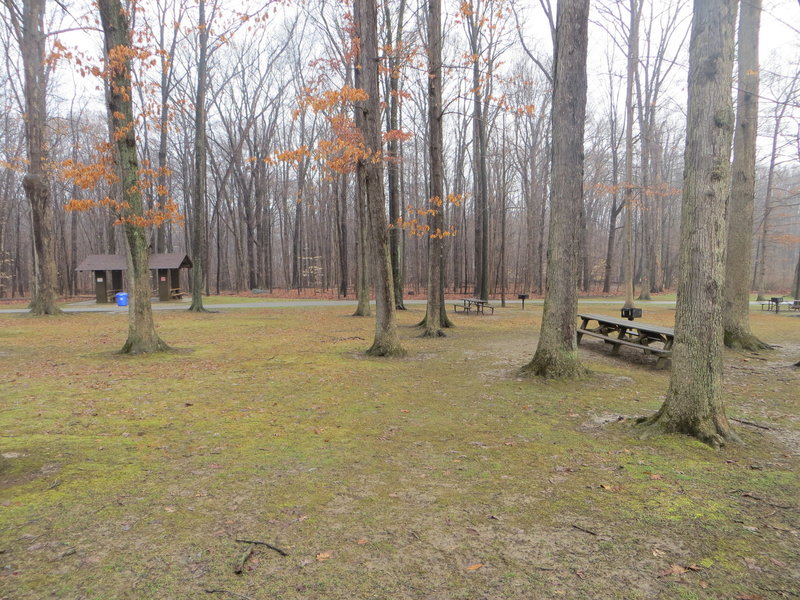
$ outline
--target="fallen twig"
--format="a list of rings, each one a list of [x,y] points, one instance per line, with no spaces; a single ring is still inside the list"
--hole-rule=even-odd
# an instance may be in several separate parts
[[[253,598],[223,589],[205,589],[204,591],[209,594],[223,593],[228,594],[243,600],[253,600]]]
[[[285,557],[289,556],[288,552],[267,542],[252,540],[236,539],[235,541],[239,543],[253,544],[257,545],[261,545],[265,546],[270,549]]]
[[[729,417],[730,420],[735,422],[754,427],[764,430],[772,430],[772,428],[751,421],[740,419]]]
[[[254,552],[255,544],[250,543],[247,548],[242,554],[238,562],[235,571],[234,569],[235,574],[240,575],[244,570],[244,566],[246,562]]]
[[[593,531],[584,528],[574,524],[570,525],[574,528],[578,530],[594,536],[598,536],[599,534]]]
[[[775,589],[758,586],[760,590],[767,592],[777,593],[783,595],[788,595],[794,597],[800,597],[800,593],[797,593],[789,590],[781,589]]]
[[[784,509],[792,509],[796,507],[792,506],[782,505],[775,504],[765,499],[748,492],[742,493],[742,497],[750,498],[764,503],[775,508]]]

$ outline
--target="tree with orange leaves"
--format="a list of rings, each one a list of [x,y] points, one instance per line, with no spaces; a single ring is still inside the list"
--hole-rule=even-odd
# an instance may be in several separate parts
[[[64,174],[82,188],[95,187],[100,181],[119,182],[120,198],[104,198],[98,203],[111,209],[117,217],[117,223],[124,227],[128,251],[128,277],[131,294],[128,337],[120,353],[138,354],[168,350],[167,346],[156,333],[150,301],[149,247],[146,228],[180,218],[175,204],[160,189],[159,194],[165,199],[161,204],[155,203],[153,209],[146,209],[142,191],[148,181],[156,180],[159,172],[139,165],[132,94],[131,62],[138,59],[150,60],[149,52],[135,47],[132,43],[129,16],[119,0],[97,0],[105,43],[106,67],[102,74],[107,80],[107,105],[111,127],[111,143],[97,148],[97,161],[86,166],[68,161],[64,166]],[[67,208],[74,210],[84,210],[96,205],[95,201],[73,200]]]
[[[374,341],[367,353],[374,356],[396,356],[404,354],[396,329],[396,309],[389,248],[388,227],[385,212],[382,159],[382,142],[380,130],[380,102],[378,88],[377,5],[370,0],[354,0],[354,21],[359,42],[356,76],[356,88],[362,89],[367,98],[356,103],[356,124],[361,132],[364,149],[357,163],[357,179],[366,197],[366,213],[373,260],[373,281],[376,303],[376,329]]]

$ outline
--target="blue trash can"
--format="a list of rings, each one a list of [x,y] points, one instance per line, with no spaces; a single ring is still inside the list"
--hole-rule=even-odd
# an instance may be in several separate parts
[[[128,305],[128,293],[120,292],[115,295],[116,297],[116,303],[118,307],[123,307]]]

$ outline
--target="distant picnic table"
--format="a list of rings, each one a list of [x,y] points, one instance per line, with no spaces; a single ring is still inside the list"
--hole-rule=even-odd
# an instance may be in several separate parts
[[[780,312],[781,307],[787,308],[790,310],[800,310],[800,300],[788,301],[784,301],[784,297],[772,297],[767,301],[760,302],[762,310],[773,311],[777,313]]]
[[[602,315],[592,314],[578,314],[582,324],[577,328],[577,343],[579,344],[584,335],[596,337],[613,346],[611,354],[617,354],[621,346],[643,349],[645,353],[658,355],[656,367],[661,368],[667,365],[671,355],[671,350],[674,340],[674,329],[670,328]]]
[[[474,298],[466,298],[453,304],[454,312],[459,312],[470,313],[474,309],[476,314],[485,314],[485,310],[489,310],[493,315],[494,307],[485,300]]]

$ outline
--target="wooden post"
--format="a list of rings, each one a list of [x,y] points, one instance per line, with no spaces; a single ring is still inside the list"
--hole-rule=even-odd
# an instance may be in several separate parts
[[[104,303],[108,303],[107,292],[107,275],[105,271],[97,270],[94,273],[95,282],[96,300],[97,304]]]

